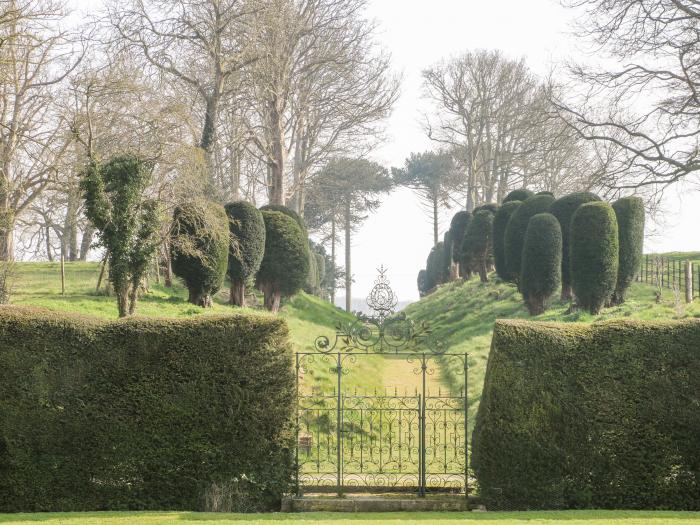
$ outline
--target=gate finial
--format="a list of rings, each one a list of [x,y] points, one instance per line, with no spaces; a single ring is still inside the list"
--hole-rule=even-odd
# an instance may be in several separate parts
[[[398,302],[397,297],[391,288],[386,274],[388,270],[382,265],[378,270],[379,274],[369,295],[366,300],[366,303],[373,312],[373,317],[381,323],[388,317],[392,315]]]

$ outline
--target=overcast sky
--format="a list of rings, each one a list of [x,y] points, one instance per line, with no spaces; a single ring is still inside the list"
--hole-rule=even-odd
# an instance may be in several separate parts
[[[373,158],[389,167],[401,165],[410,152],[431,149],[431,144],[421,129],[421,116],[429,109],[421,99],[421,70],[439,61],[476,48],[499,49],[512,58],[525,57],[530,68],[537,73],[544,74],[554,65],[567,60],[587,60],[585,46],[571,35],[571,22],[575,13],[563,8],[555,0],[370,0],[369,16],[377,21],[380,27],[379,39],[392,55],[394,68],[403,75],[402,93],[387,127],[388,141],[373,153]],[[400,301],[417,300],[416,275],[424,265],[432,243],[432,226],[420,204],[409,190],[397,190],[385,199],[379,210],[367,220],[353,240],[354,298],[365,297],[371,288],[378,265],[388,266],[390,279]],[[668,189],[664,202],[665,212],[662,223],[650,225],[645,247],[647,251],[700,250],[700,234],[696,231],[700,221],[700,177],[695,177],[693,183]],[[101,2],[97,0],[71,0],[72,5],[78,8],[76,14],[93,9]],[[440,235],[444,232],[457,209],[443,211]]]

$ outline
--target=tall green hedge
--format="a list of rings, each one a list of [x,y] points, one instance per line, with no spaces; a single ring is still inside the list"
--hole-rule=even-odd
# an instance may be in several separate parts
[[[230,240],[229,220],[224,207],[218,203],[198,199],[178,206],[174,211],[170,242],[173,272],[183,280],[189,291],[188,301],[201,307],[211,307],[213,303],[212,297],[220,288],[224,281],[228,264]]]
[[[619,252],[618,227],[614,209],[606,202],[590,202],[580,206],[572,217],[570,239],[570,255],[572,288],[578,305],[596,315],[610,299],[614,291],[617,280]]]
[[[479,493],[489,509],[611,508],[700,510],[700,352],[700,321],[648,322],[618,320],[591,324],[555,324],[502,321],[496,323],[473,438],[471,463],[478,481]]]
[[[561,230],[558,220],[550,213],[536,214],[530,219],[526,233],[522,257],[521,283],[520,288],[529,311],[531,315],[539,315],[545,311],[550,298],[559,288],[561,280],[562,238]]]
[[[264,253],[265,241],[265,226],[262,213],[251,204],[245,201],[237,201],[226,205],[225,208],[229,221],[230,232],[235,242],[231,243],[228,259],[228,274],[231,281],[230,303],[239,306],[245,306],[245,288],[246,282],[254,278],[260,267]]]
[[[285,215],[294,219],[304,232],[308,236],[306,224],[302,217],[298,213],[284,205],[268,204],[259,208],[260,211],[274,211],[282,213]]]
[[[517,274],[509,274],[506,263],[505,240],[505,233],[507,225],[514,211],[521,206],[522,202],[517,200],[511,200],[503,204],[499,209],[494,218],[493,229],[493,250],[495,262],[495,269],[498,276],[503,280],[509,282],[515,282],[517,279]]]
[[[419,296],[422,297],[429,291],[427,273],[425,269],[421,269],[418,274],[417,279],[417,287],[419,292]]]
[[[457,264],[460,264],[462,249],[462,243],[466,229],[473,215],[465,210],[463,210],[456,213],[451,220],[450,227],[451,237],[453,241],[452,252],[452,261]],[[465,278],[465,272],[468,271],[460,266],[459,271],[460,276]]]
[[[436,244],[431,250],[426,262],[427,284],[429,290],[440,284],[445,283],[449,277],[445,272],[446,268],[446,256],[443,242],[441,241]]]
[[[201,316],[185,319],[159,319],[139,318],[110,322],[34,309],[2,307],[0,315],[0,512],[70,511],[140,509],[225,510],[266,510],[278,508],[282,493],[289,491],[293,475],[294,372],[285,321],[262,315]],[[209,497],[218,487],[232,496],[216,508]]]
[[[620,304],[624,302],[626,292],[640,269],[643,256],[643,249],[645,212],[643,200],[637,197],[626,197],[614,202],[612,206],[615,212],[618,225],[619,247],[619,265],[616,286],[613,295],[613,304]]]
[[[546,213],[553,202],[554,198],[548,195],[537,195],[531,197],[524,201],[521,206],[514,211],[506,227],[505,240],[506,267],[508,275],[515,276],[514,282],[519,284],[520,280],[520,273],[522,266],[522,254],[525,235],[530,218],[539,213]]]
[[[596,201],[600,201],[600,198],[595,194],[587,192],[578,192],[567,195],[556,200],[552,203],[549,212],[553,214],[558,220],[560,224],[562,233],[562,267],[561,271],[562,289],[561,296],[563,300],[568,300],[572,298],[570,267],[570,245],[569,247],[571,219],[576,210],[584,203]]]
[[[309,243],[305,232],[294,219],[287,214],[276,211],[262,211],[266,230],[266,240],[264,257],[255,282],[265,295],[265,306],[272,311],[277,311],[280,306],[281,296],[290,296],[300,290],[306,282],[310,269]]]
[[[514,201],[524,201],[531,197],[535,195],[535,193],[525,188],[520,188],[522,189],[517,189],[512,191],[503,199],[503,203]]]
[[[475,213],[466,230],[462,246],[462,259],[460,264],[479,274],[480,279],[483,283],[488,281],[488,259],[491,252],[494,214],[486,208]]]
[[[497,212],[499,208],[498,204],[494,203],[486,203],[481,205],[474,208],[472,212],[472,215],[474,215],[480,211],[485,210],[490,211],[494,216]]]

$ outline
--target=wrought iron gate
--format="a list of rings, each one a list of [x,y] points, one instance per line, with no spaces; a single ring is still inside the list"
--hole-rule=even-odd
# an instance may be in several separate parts
[[[334,341],[322,336],[316,339],[314,351],[296,353],[297,386],[297,492],[356,492],[415,491],[419,494],[444,491],[468,493],[468,404],[467,400],[468,354],[449,353],[433,338],[427,324],[414,322],[401,315],[392,315],[397,301],[386,280],[386,269],[382,268],[367,303],[375,314],[369,317],[361,316],[354,323],[338,325]],[[369,393],[345,388],[343,378],[352,372],[352,365],[359,359],[382,358],[404,359],[413,365],[413,372],[419,376],[419,386],[412,392],[390,389]],[[458,392],[430,392],[427,382],[437,369],[448,366],[464,377]],[[336,385],[331,392],[320,392],[303,384],[303,378],[309,370],[327,368],[332,371]]]

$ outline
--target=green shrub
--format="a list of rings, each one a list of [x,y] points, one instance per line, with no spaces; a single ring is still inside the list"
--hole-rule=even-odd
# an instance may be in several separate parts
[[[503,200],[503,204],[511,201],[524,201],[535,195],[532,191],[525,188],[520,188],[522,189],[518,189],[511,191]]]
[[[420,297],[422,297],[431,289],[428,285],[428,278],[427,273],[425,269],[421,269],[418,274],[417,279],[417,285]]]
[[[558,220],[551,213],[544,213],[533,216],[530,220],[526,232],[522,258],[521,282],[520,288],[529,311],[531,315],[539,315],[545,311],[549,300],[559,287],[561,280],[562,237],[561,230]]]
[[[561,296],[562,300],[570,300],[572,296],[570,269],[570,248],[569,243],[570,235],[571,219],[576,210],[583,204],[589,202],[600,201],[600,198],[595,194],[587,192],[580,192],[567,195],[556,200],[552,203],[549,212],[553,214],[559,221],[562,233],[562,268],[561,272],[562,288]]]
[[[494,216],[497,212],[499,208],[498,204],[494,203],[487,203],[477,207],[472,211],[472,215],[476,215],[479,211],[485,210],[490,211]]]
[[[452,218],[450,226],[451,237],[453,241],[452,252],[452,261],[459,265],[459,273],[460,277],[468,277],[469,270],[462,267],[461,263],[462,243],[467,226],[470,221],[472,216],[469,212],[463,210],[456,213]]]
[[[640,269],[643,255],[645,211],[642,199],[635,197],[626,197],[618,200],[612,206],[615,212],[618,225],[619,249],[619,265],[616,286],[613,295],[613,304],[620,304],[624,302],[626,292]]]
[[[521,206],[522,202],[517,200],[512,200],[503,204],[499,209],[494,218],[493,229],[493,249],[496,274],[503,280],[509,282],[515,282],[517,279],[517,274],[510,274],[507,269],[506,261],[505,242],[505,233],[507,225],[514,211]]]
[[[453,245],[452,234],[450,230],[447,230],[444,235],[443,240],[444,254],[443,258],[444,270],[443,268],[445,281],[446,282],[450,281],[452,278],[452,255]]]
[[[596,315],[610,298],[614,291],[617,280],[619,249],[618,228],[614,210],[607,202],[590,202],[580,206],[572,217],[570,239],[570,255],[572,288],[578,305]]]
[[[554,201],[553,197],[546,195],[538,195],[530,197],[526,200],[513,212],[509,221],[506,227],[505,238],[506,271],[509,276],[514,276],[513,282],[520,283],[520,273],[522,266],[522,255],[525,235],[529,221],[536,214],[548,212],[549,208]]]
[[[541,192],[537,192],[536,195],[548,195],[553,197],[555,196],[553,192],[549,191],[539,191]]]
[[[462,264],[479,274],[481,282],[488,282],[488,277],[487,268],[489,255],[491,251],[494,214],[490,211],[485,209],[475,213],[466,230],[462,246]]]
[[[700,321],[648,322],[618,320],[591,324],[530,323],[522,321],[500,321],[496,322],[472,444],[472,465],[478,481],[480,495],[488,509],[610,508],[700,510],[700,405],[697,401],[700,390]]]
[[[431,250],[427,259],[426,266],[427,280],[428,290],[429,290],[440,284],[446,282],[445,270],[446,266],[445,261],[445,251],[443,242],[438,242]]]
[[[284,205],[268,204],[260,207],[260,211],[276,211],[288,216],[295,220],[300,227],[303,231],[305,235],[308,235],[306,225],[302,217],[297,213],[293,210]]]
[[[228,260],[228,274],[231,282],[230,295],[230,303],[239,306],[245,306],[245,292],[246,282],[254,278],[260,267],[264,253],[265,241],[265,226],[262,213],[251,204],[243,201],[226,204],[225,209],[228,217],[231,236],[236,242],[230,245]]]
[[[281,495],[290,491],[293,473],[294,376],[291,351],[285,321],[261,315],[197,316],[185,319],[128,318],[115,323],[35,309],[7,307],[0,311],[0,512],[124,510],[216,510],[206,505],[206,495],[216,486],[238,490],[235,499],[222,502],[239,511],[279,509]]]
[[[174,212],[170,240],[170,244],[173,272],[185,283],[189,293],[188,302],[203,307],[211,307],[213,303],[212,297],[221,287],[225,278],[228,264],[230,240],[229,219],[222,205],[200,199],[196,199],[188,203],[178,206]]]
[[[309,250],[308,241],[305,233],[296,221],[286,214],[275,211],[262,211],[266,230],[266,239],[264,256],[257,276],[256,283],[265,296],[265,305],[268,310],[279,311],[281,296],[291,296],[302,288],[306,281],[309,271]]]

